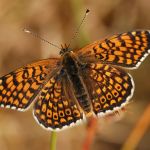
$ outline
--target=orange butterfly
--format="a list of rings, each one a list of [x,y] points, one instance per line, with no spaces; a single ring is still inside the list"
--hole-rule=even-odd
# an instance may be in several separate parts
[[[101,41],[97,41],[78,50],[70,50],[67,45],[60,50],[61,59],[51,58],[33,63],[20,68],[0,78],[0,106],[3,107],[14,109],[21,111],[27,110],[33,101],[34,104],[33,114],[39,124],[43,126],[44,128],[52,130],[59,130],[79,123],[87,117],[94,115],[101,116],[115,111],[121,108],[128,103],[129,99],[132,97],[134,90],[134,83],[131,75],[127,73],[120,67],[124,67],[128,69],[136,69],[146,57],[150,51],[150,35],[149,31],[134,31],[116,35]]]

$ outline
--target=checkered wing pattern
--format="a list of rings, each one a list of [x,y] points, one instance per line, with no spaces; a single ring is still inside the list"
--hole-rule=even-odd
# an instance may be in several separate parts
[[[111,64],[122,66],[131,69],[129,68],[134,69],[138,67],[148,54],[150,51],[150,32],[148,31],[132,31],[134,32],[129,32],[121,34],[115,35],[102,41],[97,41],[79,50],[77,50],[77,54],[81,59],[87,61],[89,58],[89,61],[93,61],[95,58],[102,62],[106,63]]]
[[[103,115],[113,111],[114,110],[120,108],[126,104],[132,96],[134,91],[134,84],[131,76],[122,70],[122,69],[114,67],[110,65],[98,63],[96,64],[92,63],[94,64],[90,64],[89,67],[86,72],[89,76],[85,77],[88,81],[89,82],[87,86],[91,97],[93,108],[94,113],[97,115]]]
[[[47,60],[43,60],[30,64],[29,64],[10,73],[0,78],[0,107],[4,107],[8,108],[15,109],[22,111],[28,108],[28,107],[31,103],[36,97],[39,93],[41,89],[44,85],[48,74],[50,73],[52,68],[55,68],[56,64],[57,66],[58,59],[45,59]]]
[[[70,91],[72,89],[68,89],[68,87],[61,81],[65,78],[62,79],[60,74],[57,75],[52,77],[47,83],[42,90],[40,95],[37,100],[34,107],[34,113],[35,118],[40,125],[45,128],[51,130],[58,130],[63,129],[70,126],[80,123],[83,118],[83,114],[76,104],[74,100],[73,99],[69,99],[67,95]],[[70,83],[66,83],[67,86]]]

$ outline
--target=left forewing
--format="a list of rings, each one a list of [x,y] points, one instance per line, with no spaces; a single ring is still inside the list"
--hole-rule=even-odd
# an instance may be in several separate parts
[[[0,78],[0,107],[4,107],[13,109],[22,110],[20,111],[25,110],[27,109],[38,94],[44,85],[46,81],[47,76],[51,74],[52,70],[54,70],[55,67],[57,67],[58,59],[46,59],[44,60],[38,61],[27,65],[16,70]]]

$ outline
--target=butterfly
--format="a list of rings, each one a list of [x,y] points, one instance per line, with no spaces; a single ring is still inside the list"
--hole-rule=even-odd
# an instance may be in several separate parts
[[[49,58],[25,65],[25,66],[15,70],[0,78],[0,107],[15,109],[19,111],[25,111],[34,103],[33,113],[34,117],[40,125],[46,129],[54,130],[57,131],[80,123],[90,116],[103,116],[120,109],[128,103],[134,92],[134,82],[131,75],[123,70],[125,69],[137,69],[149,53],[150,51],[150,32],[145,30],[135,31],[118,34],[112,36],[103,40],[99,40],[80,49],[72,50],[66,45],[60,49],[60,58]]]

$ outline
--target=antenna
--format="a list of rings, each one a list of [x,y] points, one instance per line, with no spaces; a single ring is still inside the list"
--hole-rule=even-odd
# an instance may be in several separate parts
[[[68,43],[68,48],[70,46],[72,42],[76,37],[79,32],[79,31],[81,27],[84,22],[84,21],[86,18],[86,17],[90,11],[89,9],[86,9],[86,11],[84,15],[82,20],[81,21],[81,22],[78,27],[77,27],[75,32],[72,38],[71,39],[69,45]]]
[[[30,34],[35,37],[40,39],[40,40],[53,46],[59,49],[59,50],[62,49],[58,46],[54,44],[43,38],[37,34],[33,32],[26,28],[25,28],[22,30],[26,33]]]

